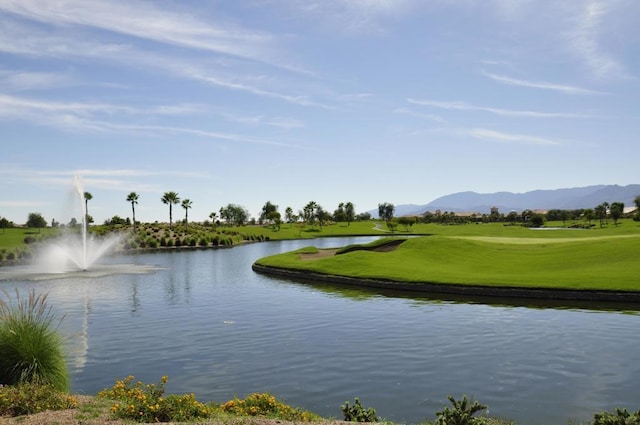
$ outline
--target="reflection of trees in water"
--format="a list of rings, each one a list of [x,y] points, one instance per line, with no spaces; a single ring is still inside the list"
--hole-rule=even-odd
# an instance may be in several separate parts
[[[165,295],[166,301],[174,305],[183,303],[186,304],[190,303],[191,284],[192,274],[192,256],[186,253],[188,255],[181,255],[178,253],[168,255],[169,259],[169,270],[167,274],[167,279],[164,285]]]
[[[135,279],[132,283],[131,288],[131,311],[132,313],[136,313],[140,307],[141,305],[140,300],[138,294],[138,283]]]

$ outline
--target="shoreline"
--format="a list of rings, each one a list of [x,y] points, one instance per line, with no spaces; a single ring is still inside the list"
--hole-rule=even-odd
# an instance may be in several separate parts
[[[459,284],[448,284],[428,282],[403,282],[386,279],[358,278],[346,276],[325,274],[303,270],[287,269],[261,265],[253,262],[252,270],[259,274],[293,280],[303,281],[307,283],[327,283],[389,290],[404,291],[438,295],[446,295],[484,297],[497,297],[542,300],[625,302],[640,302],[640,292],[626,291],[581,290],[517,287]]]

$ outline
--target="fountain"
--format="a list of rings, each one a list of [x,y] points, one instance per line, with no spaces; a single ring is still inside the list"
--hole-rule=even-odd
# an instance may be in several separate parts
[[[84,189],[82,180],[80,176],[75,176],[73,183],[72,198],[68,205],[72,209],[77,211],[79,201],[82,217],[80,231],[76,228],[67,229],[59,237],[40,243],[38,248],[34,249],[33,258],[30,264],[23,266],[0,267],[0,282],[15,279],[35,281],[70,278],[79,278],[92,279],[117,274],[145,274],[153,272],[161,268],[153,266],[140,264],[111,264],[107,261],[101,262],[105,255],[114,249],[123,238],[123,234],[116,234],[106,237],[94,237],[87,232],[87,211],[84,196]]]
[[[106,253],[114,248],[121,239],[119,235],[100,239],[88,236],[87,227],[87,211],[84,199],[84,190],[81,177],[77,175],[74,179],[74,196],[81,204],[81,226],[80,237],[74,232],[68,232],[59,238],[45,244],[35,255],[34,267],[41,273],[68,273],[76,271],[86,271],[94,265]]]

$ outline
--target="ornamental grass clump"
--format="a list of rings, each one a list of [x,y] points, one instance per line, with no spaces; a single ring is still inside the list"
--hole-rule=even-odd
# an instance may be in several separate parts
[[[57,331],[58,321],[50,306],[47,305],[47,295],[36,295],[35,291],[30,291],[27,298],[21,297],[16,288],[15,299],[11,300],[9,293],[3,290],[6,299],[0,299],[0,383],[6,385],[13,385],[27,383],[50,386],[56,390],[66,392],[69,388],[69,380],[67,366],[62,348],[62,340]]]
[[[165,386],[168,381],[167,377],[163,376],[158,384],[144,384],[140,381],[134,382],[134,376],[129,376],[116,382],[112,388],[102,390],[98,394],[99,398],[112,400],[117,402],[111,407],[112,414],[118,418],[148,423],[163,422],[182,422],[208,418],[212,412],[212,408],[196,400],[194,394],[174,395],[165,395]]]

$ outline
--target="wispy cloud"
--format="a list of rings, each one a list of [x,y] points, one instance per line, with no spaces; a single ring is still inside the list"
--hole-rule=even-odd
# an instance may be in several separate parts
[[[121,113],[133,115],[179,115],[199,113],[203,113],[205,109],[204,105],[194,104],[152,105],[142,108],[104,103],[78,102],[59,102],[0,94],[0,117],[5,114],[8,115],[20,115],[25,112],[34,111],[46,113],[49,112],[66,112],[81,115],[85,115],[89,113],[99,113],[110,114]]]
[[[55,88],[67,86],[73,84],[73,80],[67,76],[55,73],[37,72],[16,71],[4,69],[0,69],[0,86],[9,91],[20,91]]]
[[[161,137],[167,133],[176,133],[196,135],[206,138],[265,145],[285,147],[298,147],[297,145],[261,138],[231,133],[218,132],[175,126],[152,125],[106,121],[95,118],[95,114],[126,114],[130,115],[141,114],[181,114],[199,109],[197,105],[151,106],[141,109],[108,104],[72,102],[68,103],[29,99],[0,94],[0,118],[17,119],[29,121],[41,125],[49,126],[79,132],[84,132],[140,134],[157,137]],[[265,124],[283,128],[287,127],[292,128],[301,124],[297,121],[290,119],[277,117],[268,119]]]
[[[385,32],[385,20],[402,16],[412,9],[418,2],[411,0],[275,0],[271,3],[276,3],[285,8],[294,11],[298,17],[305,17],[312,20],[314,25],[319,25],[341,33],[357,35]]]
[[[203,179],[211,177],[205,173],[173,171],[169,170],[156,171],[133,169],[85,169],[47,170],[7,166],[0,169],[0,175],[4,181],[14,181],[22,184],[27,183],[39,186],[52,186],[73,187],[76,177],[80,177],[82,185],[86,188],[119,191],[143,191],[160,192],[159,187],[155,184],[145,182],[146,178],[154,178],[160,176],[168,176],[176,178],[184,178]],[[17,201],[13,202],[5,202],[5,206],[22,207],[38,206],[43,205],[35,202],[28,202]],[[0,206],[4,205],[0,200]]]
[[[266,89],[236,81],[232,81],[213,74],[213,73],[199,69],[194,68],[188,69],[183,67],[177,71],[193,79],[199,80],[208,84],[232,90],[245,92],[259,96],[268,97],[303,106],[314,107],[330,110],[335,110],[339,108],[332,105],[315,101],[304,95],[293,95]]]
[[[603,95],[608,93],[583,88],[575,86],[554,83],[541,81],[533,81],[518,79],[496,74],[488,73],[484,73],[484,75],[498,82],[509,85],[527,87],[560,92],[572,95]]]
[[[397,108],[393,110],[393,113],[398,114],[402,114],[419,118],[432,121],[439,122],[444,122],[443,118],[439,116],[431,114],[426,114],[417,112],[412,110],[408,108]]]
[[[526,135],[500,132],[492,130],[479,128],[476,128],[468,131],[468,135],[479,139],[512,144],[544,145],[546,146],[551,145],[556,145],[560,144],[559,142],[549,139]]]
[[[466,102],[458,101],[443,101],[421,100],[408,98],[407,101],[413,104],[432,107],[449,110],[476,111],[480,111],[492,113],[497,115],[513,117],[536,118],[593,118],[593,116],[581,114],[554,112],[545,112],[521,110],[514,110],[472,105]]]
[[[605,28],[610,30],[612,23],[606,19],[610,13],[622,3],[616,0],[589,0],[578,4],[579,10],[578,16],[574,19],[575,25],[572,29],[566,32],[566,37],[573,52],[584,61],[595,77],[600,79],[619,78],[628,78],[628,73],[624,66],[612,56],[602,44],[601,37]]]
[[[274,37],[270,34],[259,32],[249,28],[220,21],[209,15],[206,19],[178,11],[172,12],[158,8],[154,3],[135,1],[112,0],[108,2],[99,2],[79,0],[54,1],[40,0],[6,0],[0,3],[0,9],[28,19],[52,25],[61,26],[77,25],[91,27],[161,43],[196,49],[216,52],[251,59],[272,62],[268,56],[274,49]]]
[[[188,55],[176,56],[174,52],[157,53],[140,49],[133,45],[106,42],[86,41],[81,37],[48,33],[34,26],[9,23],[7,28],[0,24],[0,51],[27,56],[87,59],[97,60],[101,62],[119,64],[124,67],[139,66],[150,70],[178,77],[229,90],[247,93],[262,97],[266,97],[306,107],[316,107],[329,110],[339,109],[334,105],[317,101],[306,95],[294,95],[283,90],[277,91],[272,88],[265,88],[260,85],[269,85],[263,76],[255,78],[239,62],[231,71],[223,72],[223,66],[215,66],[199,58]]]

